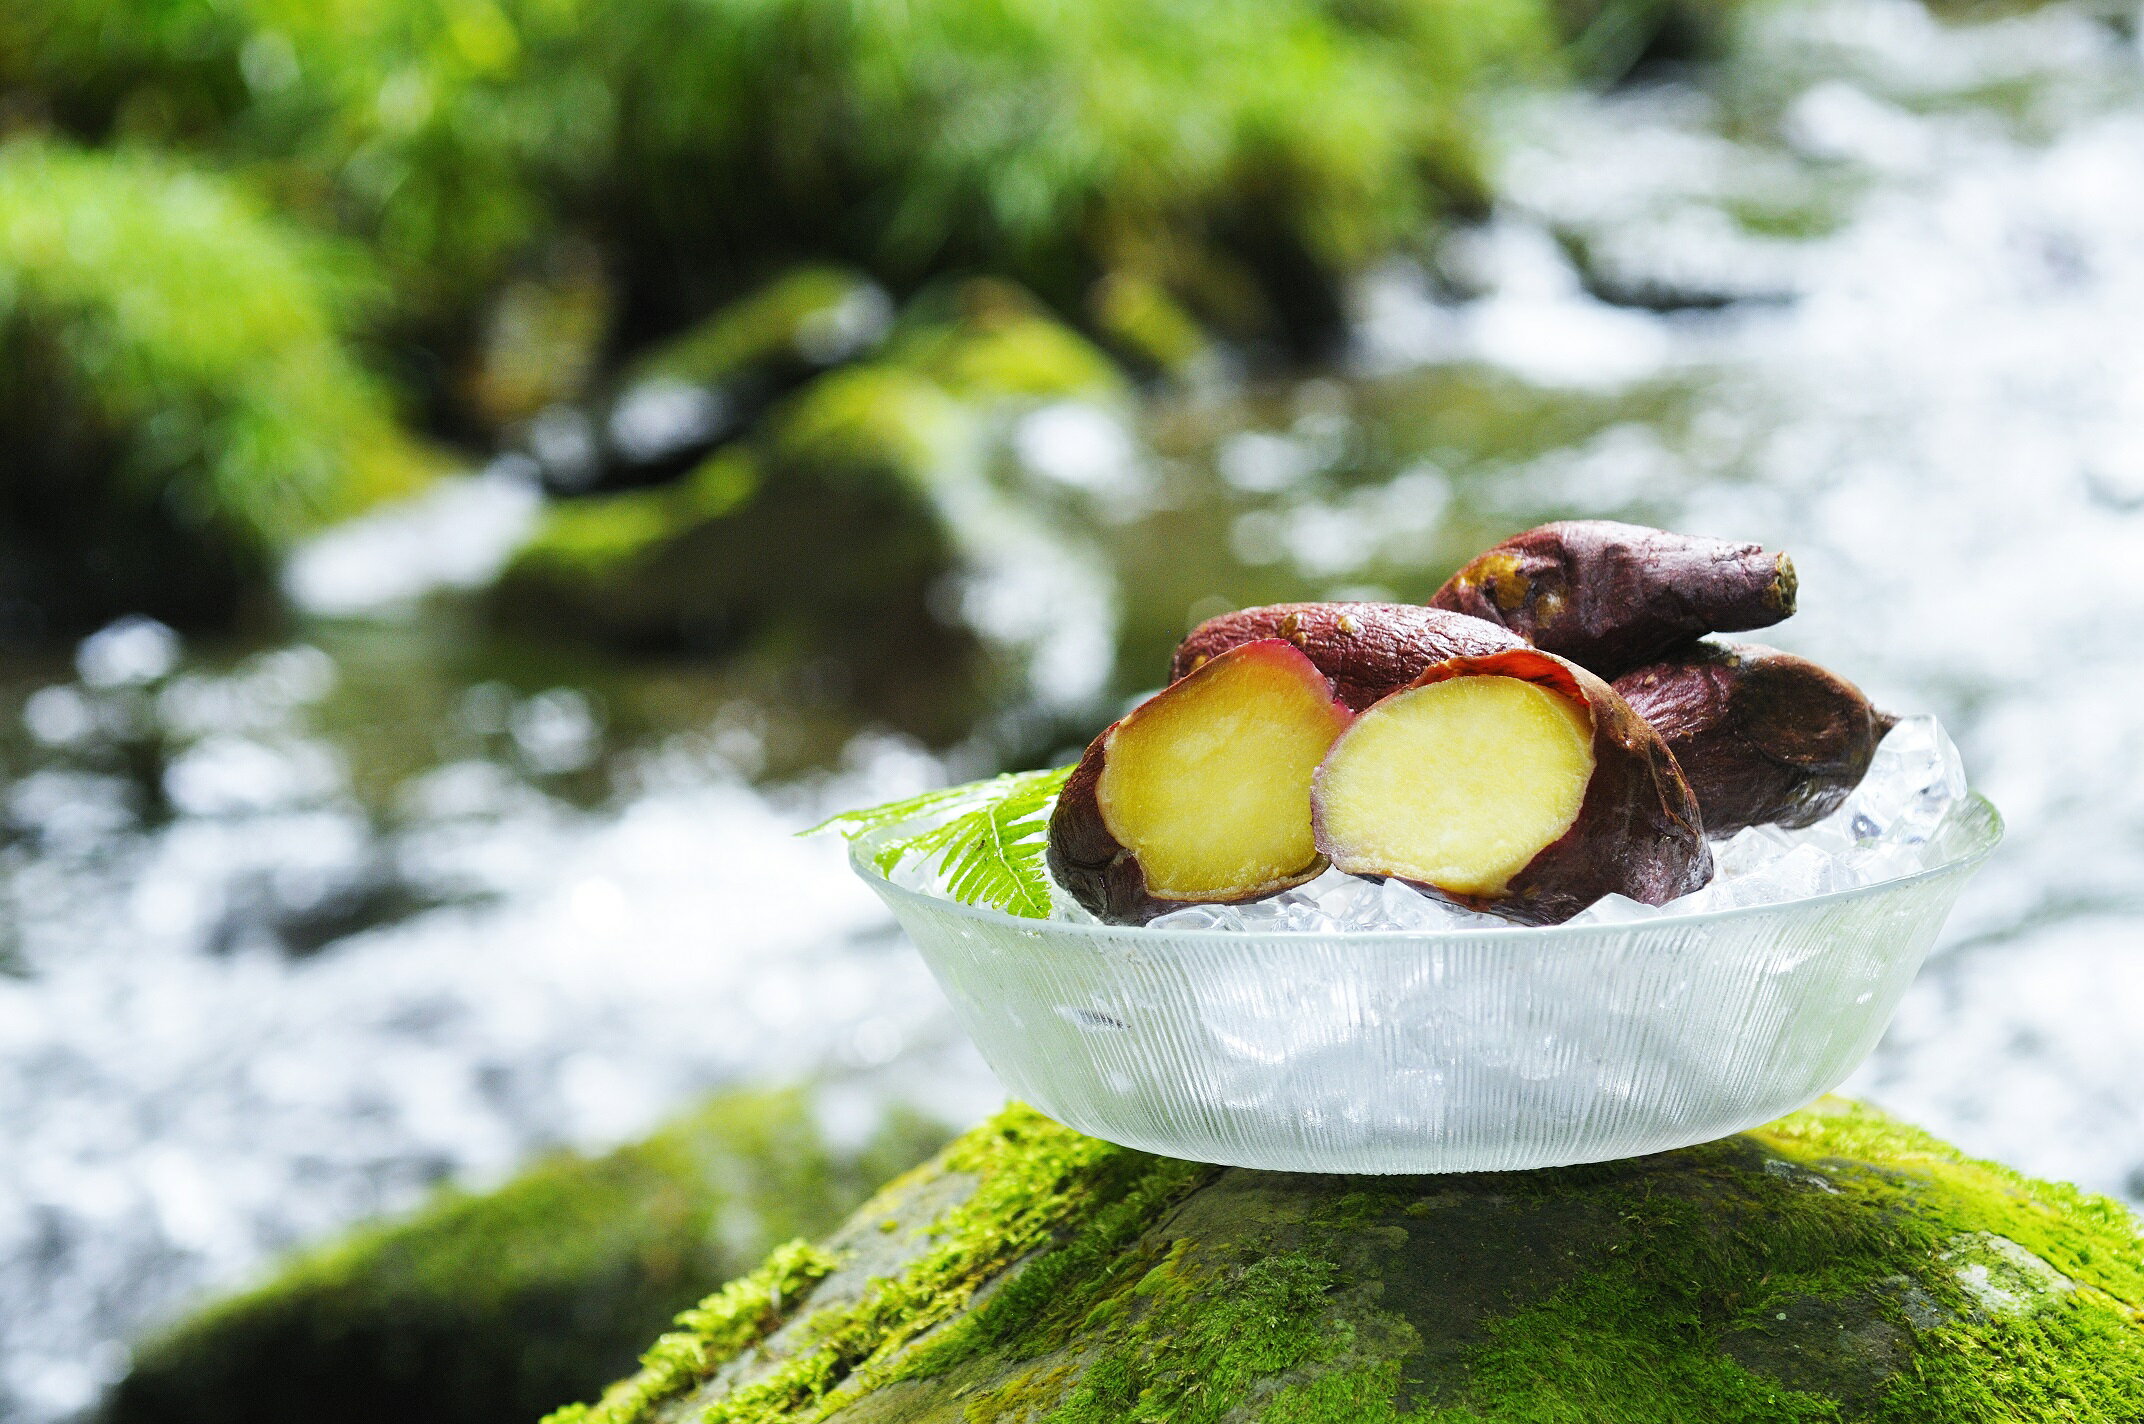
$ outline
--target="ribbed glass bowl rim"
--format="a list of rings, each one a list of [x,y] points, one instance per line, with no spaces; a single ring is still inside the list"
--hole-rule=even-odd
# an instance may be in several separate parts
[[[891,825],[857,837],[848,848],[852,869],[889,903],[906,902],[1006,930],[1079,938],[1107,938],[1120,941],[1126,936],[1150,936],[1157,944],[1180,939],[1241,941],[1248,938],[1361,942],[1368,944],[1489,938],[1539,940],[1617,933],[1660,931],[1803,912],[1885,895],[1938,878],[1969,873],[1995,850],[2006,832],[2001,815],[1986,797],[1970,789],[1945,819],[1944,831],[1955,825],[1967,844],[1960,854],[1923,870],[1863,886],[1785,901],[1606,924],[1510,925],[1410,930],[1375,930],[1327,932],[1178,929],[1149,930],[1142,926],[1076,923],[1014,916],[990,907],[971,905],[894,884],[868,858],[873,846],[904,827]]]

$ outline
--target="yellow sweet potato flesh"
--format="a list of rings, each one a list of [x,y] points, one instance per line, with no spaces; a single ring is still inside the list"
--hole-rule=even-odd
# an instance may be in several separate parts
[[[1595,765],[1592,722],[1584,709],[1555,691],[1514,677],[1459,677],[1396,694],[1363,713],[1333,748],[1317,780],[1324,842],[1340,870],[1392,876],[1463,895],[1493,896],[1577,821]]]
[[[1312,834],[1309,802],[1311,777],[1344,722],[1320,684],[1268,659],[1254,657],[1213,665],[1197,683],[1181,683],[1125,718],[1109,737],[1096,795],[1109,834],[1135,853],[1150,895],[1163,899],[1195,901],[1229,899],[1299,876],[1319,861]]]

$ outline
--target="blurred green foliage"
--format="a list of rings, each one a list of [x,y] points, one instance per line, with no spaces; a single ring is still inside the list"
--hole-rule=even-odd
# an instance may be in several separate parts
[[[862,1148],[836,1149],[822,1138],[803,1092],[726,1092],[640,1142],[598,1158],[555,1156],[487,1194],[448,1193],[411,1218],[367,1228],[292,1260],[267,1283],[208,1307],[144,1347],[105,1411],[109,1424],[366,1423],[391,1418],[409,1424],[521,1424],[629,1369],[637,1350],[676,1313],[786,1240],[827,1232],[889,1176],[921,1161],[949,1135],[936,1125],[899,1112]]]
[[[1078,312],[1094,277],[1125,269],[1161,282],[1230,333],[1300,341],[1332,324],[1332,276],[1411,236],[1438,210],[1480,202],[1482,181],[1470,103],[1487,79],[1549,54],[1553,24],[1536,0],[451,0],[13,0],[0,17],[0,80],[19,112],[87,137],[185,146],[251,174],[323,226],[364,238],[385,266],[401,320],[433,342],[468,339],[504,282],[548,263],[560,242],[593,241],[620,292],[623,339],[672,328],[802,256],[845,260],[899,290],[941,272],[992,271],[1023,281],[1062,312]]]
[[[346,252],[266,215],[257,199],[219,179],[140,151],[89,152],[24,138],[0,146],[0,454],[0,602],[17,620],[43,616],[77,629],[130,609],[187,618],[220,610],[267,570],[276,552],[296,536],[382,496],[411,488],[428,470],[428,457],[399,430],[379,383],[356,363],[342,337],[364,310],[364,289]]]
[[[956,739],[1018,670],[991,655],[947,605],[947,586],[1029,532],[1025,514],[995,490],[987,469],[993,440],[1018,413],[1053,399],[1123,400],[1124,379],[1101,351],[1003,282],[980,278],[919,296],[875,354],[810,377],[774,403],[743,437],[720,447],[673,483],[555,501],[492,593],[492,607],[507,624],[629,648],[753,655],[769,665],[838,665],[849,698],[934,745]],[[768,314],[795,310],[800,292],[834,289],[825,273],[777,283],[648,356],[637,369],[650,380],[686,372],[720,381],[787,345],[756,339],[788,328]]]
[[[1552,65],[1559,22],[1548,0],[10,0],[0,7],[0,134],[12,133],[6,263],[11,360],[43,362],[59,350],[68,393],[16,378],[0,433],[0,461],[38,467],[37,489],[151,491],[171,509],[130,522],[112,518],[16,583],[16,603],[30,609],[87,554],[121,570],[121,589],[43,598],[38,615],[70,628],[120,605],[196,622],[227,614],[292,530],[406,480],[410,446],[387,426],[385,389],[417,427],[485,449],[558,402],[600,401],[648,371],[648,349],[696,327],[713,347],[671,358],[728,363],[831,281],[904,300],[946,278],[988,274],[1018,285],[1149,372],[1181,370],[1216,337],[1281,354],[1314,354],[1339,336],[1343,277],[1485,197],[1476,102],[1495,79]],[[765,367],[747,422],[844,351]],[[185,542],[209,573],[176,579],[134,555]],[[786,273],[802,273],[712,328],[707,319]],[[38,229],[89,229],[64,261]],[[102,380],[94,351],[128,350],[123,379]],[[10,534],[34,546],[50,523],[10,518]],[[988,359],[1055,361],[1064,353],[1006,351]],[[680,461],[631,477],[644,483],[692,468]]]

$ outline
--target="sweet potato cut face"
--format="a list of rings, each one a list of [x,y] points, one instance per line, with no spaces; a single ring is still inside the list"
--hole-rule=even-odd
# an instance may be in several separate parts
[[[1706,633],[1755,629],[1779,622],[1794,612],[1798,582],[1790,559],[1753,544],[1740,544],[1609,521],[1562,521],[1537,527],[1498,544],[1459,570],[1430,600],[1432,606],[1498,623],[1540,648],[1571,660],[1609,679]]]
[[[1528,648],[1433,664],[1412,685],[1366,711],[1335,743],[1312,783],[1317,847],[1341,870],[1368,877],[1400,879],[1447,899],[1527,924],[1560,923],[1608,893],[1658,905],[1703,886],[1713,873],[1695,797],[1660,735],[1602,680],[1565,659]]]
[[[1234,649],[1157,694],[1095,739],[1061,796],[1050,827],[1050,864],[1060,883],[1100,918],[1134,924],[1186,903],[1253,900],[1302,884],[1326,866],[1314,843],[1310,815],[1311,775],[1351,716],[1332,696],[1330,683],[1297,648],[1269,639]]]
[[[1172,661],[1171,678],[1182,678],[1230,648],[1265,639],[1280,639],[1300,649],[1332,682],[1336,694],[1349,708],[1359,711],[1414,680],[1429,665],[1455,657],[1482,654],[1525,646],[1524,639],[1496,624],[1460,613],[1414,605],[1367,602],[1269,604],[1220,615],[1201,624],[1180,643]]]
[[[1583,708],[1557,692],[1511,677],[1487,676],[1455,679],[1395,694],[1363,714],[1333,750],[1318,779],[1321,828],[1338,869],[1392,876],[1465,895],[1495,896],[1546,847],[1563,836],[1577,819],[1594,769],[1591,722]]]

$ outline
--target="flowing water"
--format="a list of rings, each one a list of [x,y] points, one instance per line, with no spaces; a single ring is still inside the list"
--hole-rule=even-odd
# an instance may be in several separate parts
[[[1849,1086],[1978,1152],[2144,1202],[2144,647],[2144,97],[2133,13],[2069,6],[1949,27],[1902,0],[1774,9],[1717,69],[1514,106],[1501,117],[1507,199],[1495,220],[1366,281],[1348,370],[1275,388],[1214,379],[1129,430],[1107,412],[1051,406],[1010,432],[1016,479],[1085,506],[1121,587],[1114,694],[1152,684],[1186,623],[1229,605],[1301,596],[1422,596],[1472,548],[1546,516],[1617,515],[1791,549],[1803,574],[1803,613],[1768,638],[1845,670],[1891,710],[1940,716],[2012,827],[1874,1059]],[[416,1201],[437,1181],[492,1182],[541,1147],[625,1139],[710,1084],[816,1074],[830,1131],[860,1133],[888,1097],[972,1117],[993,1092],[922,970],[832,845],[789,836],[823,812],[980,770],[976,749],[937,754],[853,722],[818,675],[633,665],[482,637],[451,600],[407,606],[424,587],[479,582],[529,508],[503,476],[323,544],[293,575],[307,614],[281,639],[185,648],[153,624],[120,624],[53,665],[10,668],[0,755],[0,1419],[42,1424],[79,1414],[125,1361],[125,1341],[292,1245]],[[1060,686],[1112,677],[1095,651]]]

